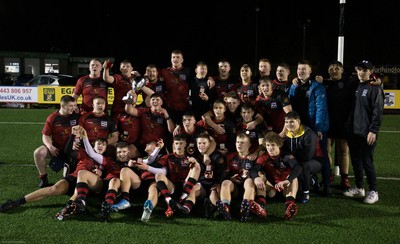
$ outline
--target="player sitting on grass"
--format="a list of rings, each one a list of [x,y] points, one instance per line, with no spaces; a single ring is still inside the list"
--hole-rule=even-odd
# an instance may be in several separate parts
[[[87,132],[83,127],[79,127],[80,136],[83,140],[88,157],[87,160],[90,160],[94,162],[94,167],[90,170],[84,169],[79,171],[78,174],[76,188],[75,192],[68,202],[66,207],[61,210],[56,216],[57,219],[62,220],[66,217],[72,215],[86,212],[86,200],[88,192],[100,193],[105,189],[105,199],[101,206],[100,220],[104,222],[108,221],[111,208],[115,201],[117,192],[120,186],[120,181],[119,179],[121,168],[127,165],[129,152],[127,143],[123,142],[119,142],[116,148],[115,159],[107,157],[102,155],[107,147],[107,139],[95,139],[95,151],[92,147],[88,139]]]
[[[264,137],[264,142],[267,152],[258,158],[256,164],[250,172],[257,189],[257,195],[256,199],[262,206],[266,204],[265,196],[267,195],[271,198],[275,196],[277,191],[283,193],[286,199],[285,205],[286,209],[285,215],[285,219],[289,220],[298,213],[298,209],[295,200],[298,188],[298,182],[297,178],[301,172],[301,168],[294,157],[281,151],[281,147],[283,146],[283,140],[279,135],[274,132],[268,132]]]
[[[194,200],[195,198],[193,188],[196,184],[200,174],[200,165],[195,158],[187,156],[185,152],[186,143],[186,139],[184,135],[175,135],[173,142],[173,152],[162,157],[158,162],[162,166],[167,168],[167,175],[160,173],[158,173],[154,176],[157,183],[157,188],[159,192],[164,198],[168,206],[168,208],[165,214],[168,218],[176,212],[181,215],[186,215],[189,213],[189,209],[194,205]],[[181,195],[178,203],[172,197]]]
[[[241,199],[240,194],[243,196],[240,211],[240,221],[245,222],[248,220],[251,208],[256,208],[259,215],[264,218],[266,214],[265,211],[259,204],[254,201],[255,193],[255,186],[252,179],[249,176],[249,172],[255,164],[256,160],[249,157],[251,144],[250,137],[244,133],[239,133],[236,138],[236,152],[229,153],[227,156],[227,169],[225,172],[225,180],[221,183],[220,200],[216,202],[217,209],[226,220],[231,220],[231,213],[230,209],[232,198]]]
[[[42,188],[28,194],[16,200],[9,199],[4,203],[0,205],[0,212],[4,212],[13,209],[22,205],[30,202],[42,200],[53,196],[66,195],[70,196],[74,194],[74,190],[76,186],[78,172],[83,169],[90,170],[94,166],[94,162],[87,160],[87,156],[82,147],[78,151],[77,159],[80,159],[74,171],[58,181],[53,185]],[[65,153],[71,156],[73,149],[73,145],[76,138],[74,131],[76,127],[72,127],[72,133],[67,143]],[[103,153],[100,148],[95,148],[99,152]]]
[[[157,203],[158,199],[158,193],[155,180],[155,174],[160,173],[166,174],[166,168],[159,165],[158,160],[162,155],[158,154],[164,146],[163,140],[161,138],[158,142],[154,141],[148,142],[144,151],[149,155],[142,159],[130,160],[127,167],[123,168],[120,175],[121,183],[121,195],[122,199],[116,204],[112,205],[112,209],[116,211],[122,210],[131,207],[130,198],[130,192],[131,188],[135,190],[140,186],[144,190],[148,190],[148,200],[145,201],[144,206],[144,211],[141,220],[147,222],[151,215],[153,208]],[[140,180],[138,175],[140,175]]]

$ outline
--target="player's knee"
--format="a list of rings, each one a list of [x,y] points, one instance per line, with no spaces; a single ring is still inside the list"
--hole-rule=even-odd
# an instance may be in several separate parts
[[[57,185],[54,185],[48,188],[48,196],[55,196],[63,194],[66,190],[65,188],[61,187],[62,186],[55,184]]]
[[[221,185],[221,188],[229,188],[231,186],[232,182],[229,180],[224,180]]]
[[[148,193],[152,193],[150,192],[157,193],[158,192],[157,187],[158,186],[154,183],[155,184],[151,184],[148,189]]]
[[[111,188],[118,189],[120,186],[121,182],[119,178],[114,178],[110,180],[109,185],[113,187]]]
[[[141,181],[139,180],[137,181],[132,182],[132,188],[135,190],[139,188],[141,184]]]
[[[276,194],[276,191],[274,189],[270,189],[272,190],[268,191],[268,193],[266,194],[269,198],[273,198]]]
[[[251,178],[247,178],[244,183],[244,185],[250,187],[254,187],[255,186],[253,180]]]
[[[84,170],[80,170],[79,172],[78,170],[77,178],[82,178],[90,171]]]
[[[43,146],[42,146],[40,147],[39,147],[36,149],[35,150],[33,154],[34,154],[34,158],[45,158],[47,154],[47,148]]]
[[[201,187],[201,185],[199,184],[195,184],[193,188],[194,191],[200,191]]]
[[[158,181],[165,181],[166,178],[164,174],[160,173],[157,173],[155,176],[155,180]]]
[[[200,164],[196,162],[195,164],[194,162],[194,166],[193,169],[198,172],[202,171],[201,170]]]

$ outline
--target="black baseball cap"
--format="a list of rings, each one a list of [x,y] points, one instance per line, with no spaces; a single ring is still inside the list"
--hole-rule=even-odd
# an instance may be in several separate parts
[[[361,67],[363,68],[372,70],[374,66],[373,65],[370,61],[366,60],[363,60],[359,62],[356,66],[357,67]]]

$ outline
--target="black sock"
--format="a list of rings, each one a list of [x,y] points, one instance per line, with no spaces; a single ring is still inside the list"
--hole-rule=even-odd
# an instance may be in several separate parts
[[[295,198],[290,196],[291,197],[288,197],[286,198],[285,207],[288,207],[290,203],[294,202],[295,200]]]
[[[265,197],[261,195],[257,195],[255,198],[255,202],[256,202],[262,206],[266,206],[267,202]]]
[[[88,184],[84,182],[78,182],[76,186],[77,194],[78,192],[77,199],[81,200],[86,201],[86,199],[89,189]]]
[[[165,183],[166,182],[160,181],[158,182],[157,183],[157,188],[160,193],[160,194],[164,196],[164,198],[166,198],[170,197],[170,194],[168,189]]]
[[[295,201],[295,198],[291,196],[290,196],[286,198],[286,201]]]
[[[25,197],[21,197],[21,198],[16,200],[15,202],[19,205],[22,205],[26,203],[26,201]]]
[[[40,179],[44,179],[47,178],[47,173],[44,174],[39,176]]]
[[[130,196],[128,192],[122,192],[121,194],[121,198],[127,200],[129,203],[130,201]]]
[[[183,191],[187,194],[189,195],[194,185],[196,184],[197,180],[193,178],[190,177],[190,179],[189,177],[184,186],[184,187]]]
[[[109,189],[111,190],[108,190],[105,197],[105,201],[112,205],[112,203],[113,205],[116,199],[116,194],[117,194],[115,190],[113,189]]]
[[[185,200],[183,204],[184,207],[190,211],[188,212],[190,212],[194,205],[194,203],[190,200]]]

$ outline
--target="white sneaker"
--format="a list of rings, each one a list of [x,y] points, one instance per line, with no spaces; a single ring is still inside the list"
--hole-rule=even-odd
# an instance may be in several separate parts
[[[355,187],[354,188],[350,188],[343,193],[345,196],[350,197],[361,198],[365,196],[365,190],[363,188],[359,188]]]
[[[373,204],[379,200],[378,192],[374,191],[370,191],[366,197],[365,196],[364,203],[370,204]]]

